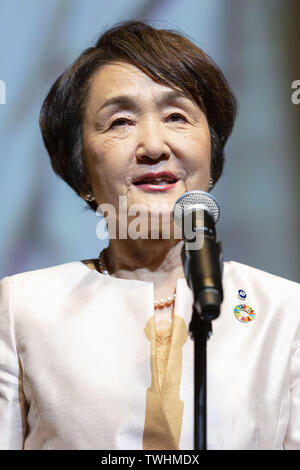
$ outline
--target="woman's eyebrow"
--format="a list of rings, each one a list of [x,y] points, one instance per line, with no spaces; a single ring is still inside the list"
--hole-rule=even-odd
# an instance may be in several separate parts
[[[125,95],[117,95],[106,100],[96,112],[97,113],[108,107],[115,107],[120,106],[136,110],[139,110],[141,107],[138,101],[135,96]],[[157,100],[157,106],[160,108],[168,104],[174,103],[181,104],[192,104],[192,100],[186,95],[182,92],[178,90],[172,90],[163,93]]]

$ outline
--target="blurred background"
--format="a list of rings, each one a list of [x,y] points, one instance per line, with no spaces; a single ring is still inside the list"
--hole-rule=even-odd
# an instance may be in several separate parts
[[[1,190],[0,277],[77,260],[97,257],[100,249],[108,243],[97,238],[96,229],[99,219],[73,191],[54,174],[40,134],[38,122],[41,104],[51,85],[67,66],[86,48],[92,45],[100,33],[122,20],[137,19],[146,20],[155,27],[173,29],[183,32],[214,59],[223,71],[238,99],[239,111],[235,128],[227,146],[225,171],[222,178],[212,193],[220,202],[222,213],[217,227],[218,237],[222,241],[226,260],[235,260],[293,280],[300,282],[300,185],[300,106],[292,103],[292,82],[300,79],[299,30],[300,4],[297,0],[168,0],[9,0],[0,0],[0,80],[6,84],[6,100],[0,100],[0,168]]]

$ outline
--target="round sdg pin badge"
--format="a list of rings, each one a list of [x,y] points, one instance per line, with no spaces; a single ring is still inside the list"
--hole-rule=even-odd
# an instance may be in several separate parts
[[[255,318],[255,313],[251,306],[244,304],[240,304],[242,305],[237,305],[234,309],[234,314],[237,319],[241,322],[244,323],[248,323],[254,320]]]

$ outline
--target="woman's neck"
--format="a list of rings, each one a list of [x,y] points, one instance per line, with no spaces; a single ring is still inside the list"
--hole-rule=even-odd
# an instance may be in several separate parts
[[[130,279],[153,282],[155,290],[159,293],[166,292],[169,296],[171,291],[176,285],[177,278],[184,278],[184,273],[181,258],[181,250],[184,242],[180,240],[123,240],[115,239],[110,241],[110,245],[106,250],[106,264],[109,272],[116,277],[126,279]]]

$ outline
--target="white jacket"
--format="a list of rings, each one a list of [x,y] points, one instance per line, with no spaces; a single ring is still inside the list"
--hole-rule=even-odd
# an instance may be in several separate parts
[[[161,391],[158,385],[155,352],[155,325],[153,307],[153,284],[141,281],[123,280],[103,275],[78,261],[9,276],[0,280],[0,449],[193,449],[193,341],[188,335],[192,304],[192,294],[184,279],[178,279],[172,340],[166,377]],[[207,433],[208,449],[300,449],[300,285],[235,262],[225,262],[223,279],[224,297],[220,317],[213,322],[213,334],[208,343]],[[245,303],[254,309],[255,320],[243,323],[234,314],[234,307]],[[238,289],[243,289],[248,297],[243,302],[238,298]]]

